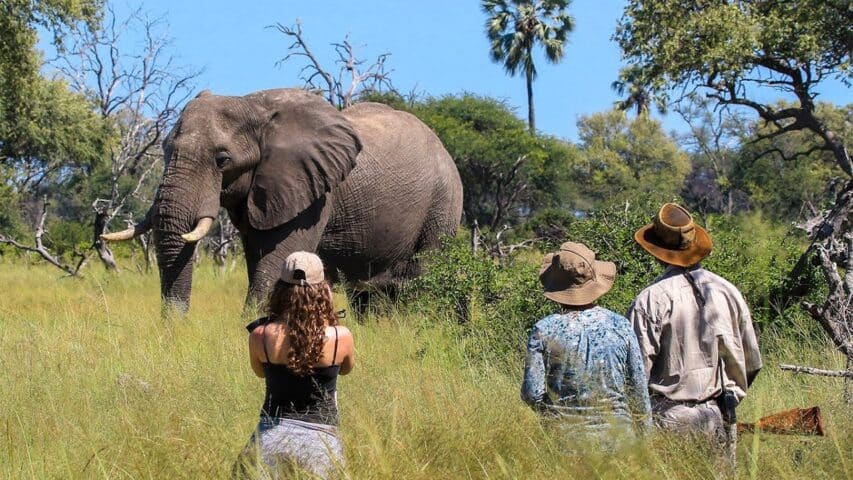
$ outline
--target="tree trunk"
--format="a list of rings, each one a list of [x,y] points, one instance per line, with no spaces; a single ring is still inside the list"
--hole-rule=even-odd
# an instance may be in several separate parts
[[[531,70],[526,70],[526,84],[527,90],[528,112],[528,120],[529,130],[531,134],[536,134],[535,119],[535,110],[533,98],[533,74]]]
[[[106,269],[118,272],[119,269],[112,252],[109,248],[107,242],[99,238],[106,230],[106,226],[109,220],[109,216],[106,209],[96,210],[94,225],[93,247],[97,252],[99,257]]]
[[[154,251],[151,247],[151,232],[137,236],[135,239],[138,243],[142,251],[145,264],[144,271],[146,273],[150,273],[152,264],[156,263],[156,260]]]
[[[788,296],[804,297],[812,287],[808,281],[807,270],[813,265],[820,270],[829,289],[823,296],[821,303],[803,303],[803,308],[824,330],[839,350],[846,355],[848,370],[853,362],[853,276],[851,272],[853,268],[853,180],[849,180],[844,188],[838,195],[832,209],[824,215],[821,222],[811,233],[812,243],[800,259],[788,279]],[[845,382],[844,400],[850,402],[850,389],[849,382]]]

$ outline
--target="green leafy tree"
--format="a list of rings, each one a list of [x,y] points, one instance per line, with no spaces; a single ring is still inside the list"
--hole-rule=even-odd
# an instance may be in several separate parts
[[[568,185],[570,166],[578,158],[575,148],[555,138],[532,135],[526,129],[524,123],[502,101],[466,94],[459,97],[451,96],[429,99],[415,104],[411,111],[435,131],[453,158],[459,170],[465,193],[463,203],[466,221],[494,228],[507,223],[513,224],[537,209],[552,206],[562,206],[570,201]]]
[[[545,57],[550,63],[556,63],[563,59],[565,43],[574,26],[574,20],[566,11],[570,2],[566,0],[483,0],[481,7],[488,17],[486,24],[487,37],[491,43],[491,57],[494,62],[502,63],[507,72],[513,76],[520,72],[524,73],[526,81],[528,106],[528,123],[530,132],[535,132],[535,113],[533,97],[533,82],[537,75],[534,59],[534,45],[541,44],[544,49]]]
[[[822,141],[814,134],[807,131],[792,132],[783,136],[768,138],[767,129],[771,127],[759,121],[747,124],[742,146],[731,169],[732,186],[748,193],[751,204],[773,218],[792,221],[810,217],[818,211],[830,206],[845,176],[831,153],[816,148]],[[847,144],[853,143],[853,104],[840,108],[830,104],[818,103],[816,114]],[[806,155],[796,155],[803,150],[813,150]]]
[[[733,170],[741,157],[740,153],[742,144],[748,136],[749,120],[744,117],[743,113],[729,110],[715,111],[710,107],[711,101],[704,97],[694,95],[676,105],[674,109],[689,127],[689,132],[679,136],[680,145],[690,154],[691,171],[685,181],[681,194],[689,209],[704,215],[710,213],[721,213],[730,214],[747,209],[749,205],[747,193],[734,183]]]
[[[97,21],[101,2],[82,0],[46,0],[42,1],[8,0],[0,8],[0,62],[0,178],[6,187],[2,189],[0,201],[13,206],[0,220],[0,231],[22,233],[22,220],[17,207],[21,202],[31,201],[49,192],[53,180],[70,178],[76,172],[91,170],[98,161],[110,139],[110,129],[92,110],[92,106],[84,96],[70,92],[64,81],[47,79],[40,75],[42,60],[36,48],[37,26],[53,33],[53,42],[59,46],[64,35],[80,22],[93,23]]]
[[[644,115],[631,120],[622,111],[612,110],[583,117],[578,122],[579,136],[582,150],[581,161],[575,165],[574,173],[576,185],[581,188],[587,203],[582,206],[587,210],[601,204],[610,202],[635,201],[637,197],[654,197],[661,201],[669,200],[678,194],[689,168],[687,156],[663,130],[659,122]]]
[[[640,83],[655,91],[671,90],[701,93],[714,100],[718,106],[751,109],[767,125],[758,132],[757,142],[771,141],[794,132],[808,131],[819,139],[817,143],[799,148],[790,158],[803,157],[818,151],[829,152],[845,175],[846,185],[839,189],[831,209],[820,216],[809,231],[811,244],[789,275],[789,289],[778,301],[782,305],[809,292],[812,286],[807,273],[813,263],[818,263],[829,289],[822,302],[804,305],[809,313],[826,331],[848,359],[848,367],[853,368],[853,278],[850,274],[853,264],[847,252],[853,251],[853,197],[853,164],[844,138],[821,117],[815,100],[819,86],[828,79],[838,79],[848,86],[853,78],[851,59],[853,40],[853,11],[848,0],[761,0],[745,1],[723,0],[694,1],[678,0],[629,0],[615,35],[627,62],[640,72]],[[781,105],[767,100],[777,97],[785,94],[787,102]]]
[[[68,156],[80,149],[85,150],[89,147],[81,145],[80,135],[67,136],[68,130],[74,130],[75,125],[66,126],[71,122],[80,121],[88,123],[88,106],[84,98],[69,94],[63,83],[43,79],[39,72],[43,61],[36,49],[37,36],[36,27],[41,27],[53,32],[55,43],[59,44],[65,31],[80,21],[96,21],[100,2],[81,0],[46,0],[40,1],[10,0],[4,2],[0,14],[0,75],[0,161],[5,162],[11,158],[22,159],[37,157]]]
[[[799,130],[810,130],[822,140],[815,147],[832,153],[839,165],[849,176],[853,176],[853,165],[844,142],[818,115],[815,100],[816,88],[828,78],[838,78],[849,84],[853,71],[850,67],[851,45],[853,41],[853,11],[848,0],[803,0],[795,2],[778,0],[735,1],[721,0],[703,2],[658,0],[629,0],[614,36],[640,83],[654,93],[674,89],[703,92],[722,106],[737,106],[752,109],[765,122],[774,127],[761,134],[768,139]],[[764,91],[787,94],[794,102],[781,107],[765,101]]]

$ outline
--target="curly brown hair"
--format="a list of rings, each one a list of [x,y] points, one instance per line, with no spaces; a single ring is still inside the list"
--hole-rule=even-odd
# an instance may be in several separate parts
[[[292,284],[279,280],[271,292],[267,306],[267,312],[271,320],[282,320],[288,329],[289,351],[287,357],[288,368],[297,374],[302,375],[311,373],[315,364],[320,360],[325,340],[325,326],[336,326],[338,322],[330,292],[326,283],[305,286]]]

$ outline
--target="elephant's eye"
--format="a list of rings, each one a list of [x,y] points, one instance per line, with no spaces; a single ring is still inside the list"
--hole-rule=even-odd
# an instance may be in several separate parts
[[[226,166],[231,159],[230,155],[226,152],[218,152],[215,157],[215,161],[218,169],[222,169]]]

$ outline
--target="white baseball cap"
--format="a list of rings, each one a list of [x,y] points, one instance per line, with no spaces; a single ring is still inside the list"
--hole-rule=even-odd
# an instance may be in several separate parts
[[[315,254],[303,251],[291,253],[285,260],[280,279],[287,283],[298,285],[313,285],[322,283],[324,280],[324,267],[320,258]]]

